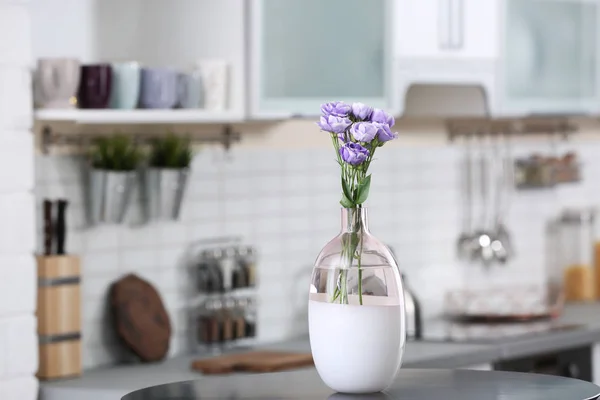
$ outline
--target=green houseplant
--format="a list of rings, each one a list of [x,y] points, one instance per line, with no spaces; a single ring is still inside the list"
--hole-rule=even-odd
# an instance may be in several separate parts
[[[137,169],[143,159],[141,150],[130,137],[120,134],[99,138],[94,141],[89,157],[90,161],[89,193],[90,223],[123,223],[131,201],[132,194],[136,186],[137,180]]]
[[[165,137],[157,139],[152,143],[151,151],[149,159],[149,165],[151,168],[174,169],[185,169],[189,168],[193,155],[189,139],[170,134]]]
[[[116,134],[108,137],[102,137],[95,140],[90,155],[92,167],[96,169],[112,171],[134,171],[139,165],[142,160],[142,152],[130,137],[120,134]]]
[[[189,173],[189,169],[193,156],[190,140],[170,133],[166,136],[155,140],[151,145],[148,166],[144,172],[143,184],[147,218],[151,220],[168,219],[174,220],[179,218],[181,207]]]

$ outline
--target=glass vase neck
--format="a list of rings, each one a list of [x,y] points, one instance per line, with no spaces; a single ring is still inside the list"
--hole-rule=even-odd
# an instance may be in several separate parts
[[[341,208],[341,232],[368,232],[369,230],[368,226],[367,209],[364,207],[359,207],[355,208]]]

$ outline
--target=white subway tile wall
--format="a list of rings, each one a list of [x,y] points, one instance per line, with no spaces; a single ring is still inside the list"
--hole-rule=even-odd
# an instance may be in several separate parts
[[[38,353],[35,311],[37,290],[36,265],[33,255],[36,243],[35,214],[35,199],[32,191],[34,184],[34,157],[33,136],[30,131],[32,123],[31,75],[30,70],[32,62],[30,36],[30,21],[27,4],[0,0],[0,142],[0,238],[0,398],[5,399],[33,400],[38,398],[38,383],[35,377],[38,366]]]
[[[190,328],[186,314],[193,301],[188,274],[190,242],[227,235],[239,235],[259,249],[259,340],[272,341],[306,333],[306,295],[313,261],[321,247],[339,231],[339,177],[332,150],[328,148],[293,149],[269,149],[235,148],[226,158],[220,149],[208,147],[195,158],[180,221],[141,225],[131,221],[125,226],[85,227],[84,187],[80,185],[84,162],[76,157],[38,156],[37,161],[37,207],[44,197],[66,196],[72,201],[68,213],[71,229],[68,239],[68,250],[82,255],[83,275],[84,366],[90,367],[123,359],[124,355],[110,326],[107,311],[107,293],[110,283],[125,274],[133,272],[152,282],[160,292],[168,308],[174,327],[171,355],[186,350]],[[464,265],[455,258],[455,241],[461,227],[462,199],[460,189],[459,163],[463,154],[460,145],[392,146],[380,151],[380,158],[372,164],[373,181],[369,206],[371,231],[395,250],[399,263],[422,302],[426,316],[437,315],[442,309],[446,291],[470,285],[481,287],[493,283],[520,282],[543,283],[545,278],[543,223],[563,206],[600,201],[594,179],[600,176],[600,162],[593,157],[600,149],[594,142],[575,145],[581,152],[585,169],[583,182],[553,190],[514,192],[508,224],[513,236],[518,257],[508,265],[488,270],[472,265]],[[516,155],[540,150],[539,145],[519,145],[513,150]],[[139,215],[139,210],[131,209],[130,215]]]

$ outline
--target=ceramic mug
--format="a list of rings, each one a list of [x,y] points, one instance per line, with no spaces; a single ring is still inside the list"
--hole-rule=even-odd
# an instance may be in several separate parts
[[[115,63],[111,65],[112,71],[112,84],[110,100],[110,107],[116,109],[135,109],[138,105],[140,90],[140,81],[141,77],[140,65],[136,62],[127,62],[125,63]]]
[[[78,102],[80,108],[89,109],[103,109],[109,106],[112,84],[112,69],[110,64],[91,64],[81,66],[81,79],[78,94]]]
[[[202,101],[202,83],[199,73],[188,74],[182,73],[178,75],[178,86],[177,91],[178,99],[177,106],[180,108],[200,108]]]
[[[228,89],[229,82],[229,66],[227,62],[222,60],[201,60],[196,63],[196,69],[200,74],[203,86],[203,91],[205,98],[205,108],[211,110],[225,110],[227,107]]]
[[[143,68],[141,72],[140,106],[149,109],[169,109],[174,107],[177,103],[177,88],[178,76],[177,72],[169,69],[151,68]]]
[[[75,104],[75,98],[80,80],[80,63],[77,59],[65,58],[38,59],[36,74],[34,74],[34,100],[37,106],[44,108],[54,108],[59,109],[74,108]]]

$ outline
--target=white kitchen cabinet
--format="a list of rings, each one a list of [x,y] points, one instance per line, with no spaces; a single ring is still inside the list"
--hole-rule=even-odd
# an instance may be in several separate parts
[[[334,100],[349,101],[361,101],[370,105],[393,111],[394,105],[393,96],[398,94],[393,82],[392,67],[392,12],[393,0],[251,0],[250,57],[251,61],[250,86],[251,93],[250,110],[252,117],[263,118],[297,115],[310,116],[319,114],[320,103]]]
[[[505,0],[505,7],[503,11],[503,49],[499,72],[499,85],[500,107],[502,115],[513,115],[557,113],[583,113],[596,112],[600,106],[599,26],[600,1],[596,0]]]
[[[408,62],[415,59],[492,59],[497,57],[499,52],[499,30],[500,20],[499,16],[500,4],[498,0],[398,0],[395,11],[397,24],[395,43],[396,54],[400,59],[404,59]]]
[[[394,53],[397,61],[395,67],[400,113],[406,112],[414,116],[479,116],[495,110],[495,102],[497,60],[500,52],[501,0],[397,0],[394,10],[396,29],[394,39]],[[430,87],[461,88],[479,88],[483,94],[481,103],[472,108],[463,104],[458,112],[450,112],[447,107],[430,102],[424,107],[415,108],[411,94],[420,94],[421,87],[426,89]],[[460,98],[460,93],[456,93],[456,98]],[[432,100],[436,100],[439,96],[434,96]],[[411,87],[419,90],[410,91]],[[410,107],[406,106],[410,100]]]

